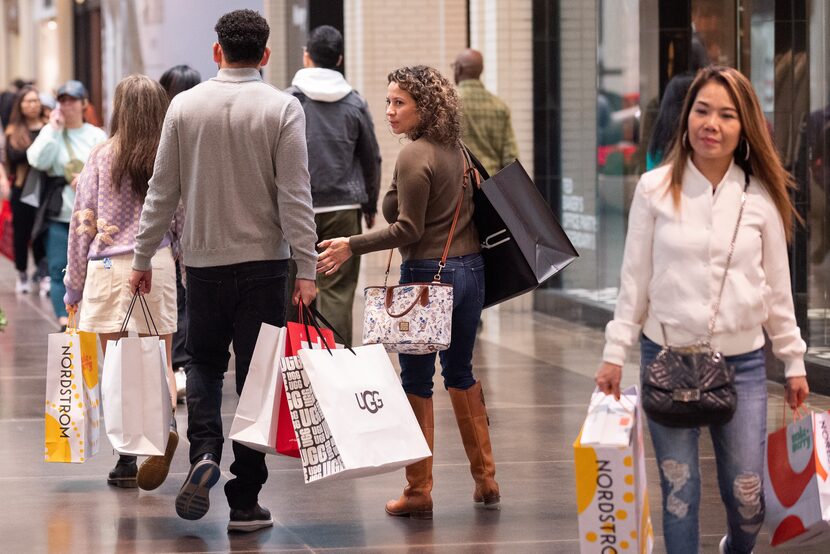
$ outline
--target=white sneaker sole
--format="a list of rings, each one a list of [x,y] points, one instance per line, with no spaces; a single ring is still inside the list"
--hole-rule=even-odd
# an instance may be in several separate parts
[[[273,518],[267,520],[239,521],[230,521],[227,528],[228,532],[251,532],[266,528],[273,527]]]

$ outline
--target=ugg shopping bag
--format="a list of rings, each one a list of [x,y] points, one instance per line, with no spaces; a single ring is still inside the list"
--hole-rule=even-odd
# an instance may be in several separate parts
[[[229,438],[255,450],[271,454],[279,453],[299,458],[296,438],[288,410],[283,381],[282,373],[279,369],[279,361],[286,353],[287,329],[263,323],[258,336],[245,382],[232,424]]]
[[[289,407],[299,442],[305,482],[310,483],[330,479],[354,478],[389,472],[431,456],[430,451],[387,353],[382,345],[369,345],[346,350],[301,349],[296,357],[285,358],[282,362]]]
[[[600,402],[593,402],[583,427],[573,446],[574,455],[580,548],[581,553],[606,553],[610,544],[614,552],[651,553],[653,546],[653,532],[647,494],[641,408],[638,404],[638,388],[634,386],[624,390],[620,403],[620,410],[628,413],[632,419],[631,425],[617,414],[595,417]],[[599,443],[587,444],[582,440],[586,436],[607,437],[608,445]],[[620,427],[627,430],[627,440],[619,441]]]
[[[99,378],[99,365],[102,358],[96,334],[77,331],[70,327],[63,333],[49,334],[48,341],[45,418],[45,461],[82,463],[98,452],[99,444],[101,409]]]
[[[765,523],[770,533],[772,546],[785,546],[789,548],[830,540],[830,462],[830,412],[809,414],[768,435],[766,454],[764,492],[766,507]]]

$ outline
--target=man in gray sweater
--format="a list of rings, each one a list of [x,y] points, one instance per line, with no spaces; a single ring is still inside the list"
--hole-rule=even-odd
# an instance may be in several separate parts
[[[152,177],[142,212],[130,285],[145,294],[151,292],[151,260],[181,200],[186,213],[182,242],[187,284],[188,336],[186,349],[192,358],[187,375],[188,433],[191,469],[177,497],[176,510],[182,519],[200,519],[209,509],[209,489],[219,481],[223,439],[221,411],[223,377],[228,367],[230,342],[235,352],[237,394],[241,393],[261,324],[284,325],[288,257],[292,251],[298,270],[292,301],[309,303],[315,299],[316,236],[308,172],[304,111],[296,99],[263,82],[258,69],[269,61],[268,23],[254,10],[236,10],[221,17],[215,27],[219,41],[213,45],[213,56],[220,68],[216,77],[174,97],[165,119]],[[269,511],[258,505],[258,494],[268,475],[263,454],[234,442],[233,478],[224,485],[230,509],[229,531],[252,531],[274,525]]]

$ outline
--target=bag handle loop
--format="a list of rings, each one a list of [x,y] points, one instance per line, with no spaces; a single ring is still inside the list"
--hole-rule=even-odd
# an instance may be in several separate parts
[[[395,287],[390,287],[386,289],[385,302],[386,313],[393,318],[399,318],[406,315],[419,303],[425,308],[429,302],[429,290],[427,286],[422,286],[420,291],[411,303],[403,312],[396,314],[391,311],[393,300],[393,292]]]

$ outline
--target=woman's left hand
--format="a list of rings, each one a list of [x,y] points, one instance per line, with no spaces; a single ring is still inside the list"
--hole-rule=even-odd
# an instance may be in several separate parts
[[[317,272],[330,275],[338,271],[341,266],[353,255],[349,243],[349,238],[342,237],[322,241],[316,246],[325,249],[318,257]]]
[[[809,388],[806,377],[803,376],[786,378],[785,393],[786,401],[790,408],[795,409],[802,405],[806,399],[809,393]]]

